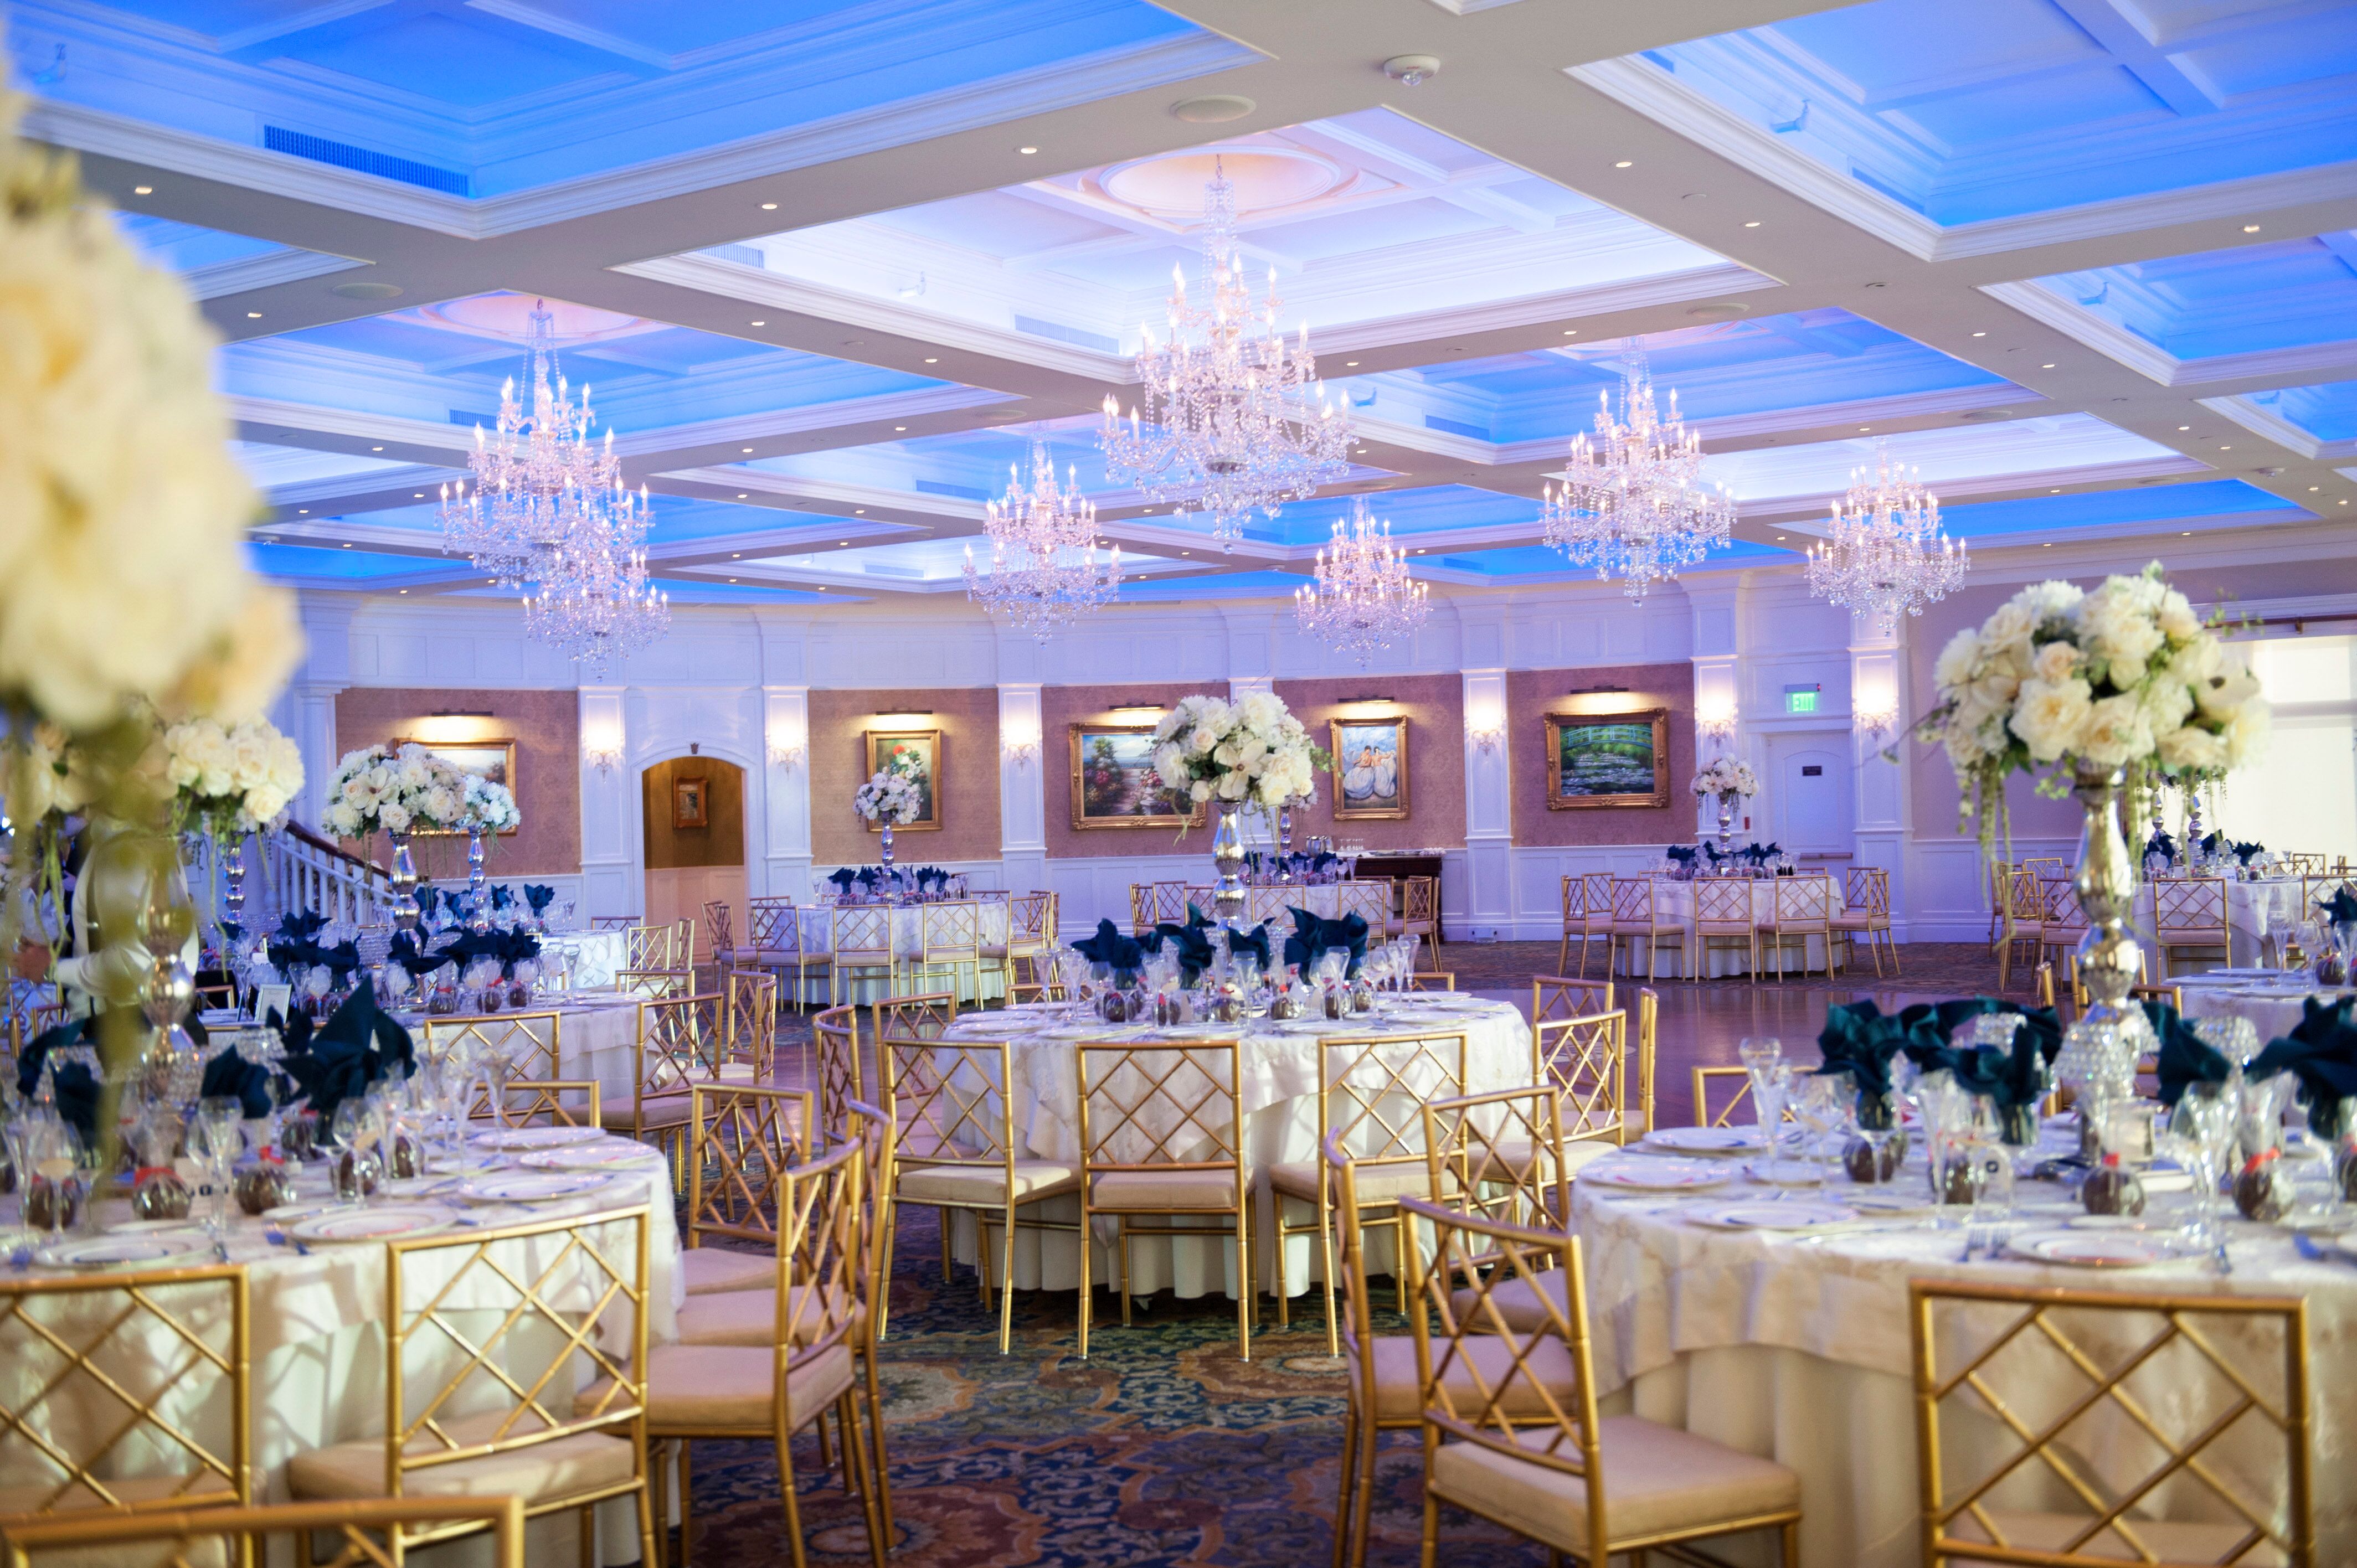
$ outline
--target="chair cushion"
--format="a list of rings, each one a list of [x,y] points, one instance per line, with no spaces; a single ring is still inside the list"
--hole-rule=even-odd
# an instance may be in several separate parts
[[[1003,1167],[995,1165],[895,1167],[895,1196],[901,1200],[974,1206],[1003,1206],[1009,1184]],[[1015,1163],[1011,1186],[1017,1201],[1029,1201],[1078,1187],[1078,1167],[1059,1162],[1019,1160]]]
[[[410,1471],[404,1477],[404,1491],[410,1495],[521,1495],[531,1505],[628,1481],[635,1474],[633,1446],[628,1437],[604,1433],[588,1433],[469,1460]],[[288,1487],[296,1499],[364,1498],[384,1497],[386,1445],[384,1439],[362,1439],[293,1455],[285,1467]],[[505,1412],[493,1412],[444,1423],[450,1437],[461,1444],[490,1441]],[[423,1432],[410,1440],[405,1452],[418,1455],[438,1452],[445,1445]],[[511,1434],[526,1434],[545,1429],[546,1423],[528,1414],[519,1418]]]
[[[1787,1467],[1683,1431],[1628,1415],[1598,1422],[1608,1529],[1612,1539],[1654,1537],[1673,1532],[1704,1533],[1737,1521],[1800,1509],[1800,1478]],[[1448,1442],[1433,1455],[1432,1489],[1448,1499],[1469,1505],[1529,1537],[1565,1551],[1584,1551],[1587,1545],[1587,1480],[1476,1444]],[[1517,1434],[1518,1444],[1541,1449],[1557,1434],[1550,1426]]]
[[[654,1433],[727,1433],[763,1437],[772,1433],[777,1354],[773,1348],[697,1345],[651,1346],[648,1357],[649,1425]],[[853,1386],[854,1360],[848,1347],[838,1344],[793,1371],[788,1384],[789,1430],[798,1430]],[[600,1381],[576,1395],[576,1409],[593,1408],[608,1385]]]
[[[1538,1302],[1540,1292],[1554,1303],[1556,1313],[1568,1320],[1566,1277],[1561,1270],[1549,1270],[1540,1274],[1536,1285],[1518,1277],[1497,1284],[1488,1299],[1509,1329],[1520,1333],[1537,1333],[1548,1327],[1552,1322],[1546,1308]],[[1452,1292],[1452,1310],[1461,1315],[1479,1315],[1476,1326],[1486,1332],[1489,1326],[1488,1312],[1478,1305],[1478,1294],[1470,1287]]]
[[[687,1248],[680,1255],[680,1269],[690,1296],[760,1288],[774,1289],[777,1266],[773,1252],[756,1252],[706,1246]]]
[[[1431,1179],[1426,1165],[1419,1161],[1362,1165],[1356,1172],[1356,1190],[1361,1206],[1394,1202],[1402,1196],[1430,1197]],[[1318,1175],[1322,1162],[1281,1162],[1269,1167],[1271,1187],[1288,1196],[1313,1204],[1317,1201]]]
[[[1548,1413],[1541,1387],[1551,1392],[1560,1410],[1572,1411],[1577,1392],[1577,1367],[1566,1343],[1550,1334],[1523,1350],[1524,1363],[1539,1379],[1538,1382],[1513,1371],[1513,1349],[1505,1339],[1492,1336],[1464,1339],[1460,1354],[1450,1357],[1444,1377],[1460,1415],[1477,1420],[1486,1389],[1494,1390],[1511,1374],[1513,1379],[1503,1405],[1511,1414],[1545,1417]],[[1415,1424],[1424,1407],[1412,1336],[1381,1336],[1368,1348],[1374,1375],[1376,1419],[1384,1423]],[[1448,1350],[1448,1341],[1437,1337],[1432,1346],[1437,1366]]]
[[[683,1344],[774,1348],[777,1337],[776,1294],[773,1278],[765,1288],[751,1288],[692,1295],[678,1313],[679,1341]],[[798,1343],[809,1343],[821,1336],[825,1327],[817,1303],[807,1300],[810,1287],[791,1285],[790,1313]],[[836,1316],[850,1305],[845,1293],[837,1286],[834,1294],[842,1305]]]
[[[1167,1171],[1114,1171],[1095,1176],[1092,1198],[1092,1207],[1108,1209],[1146,1210],[1167,1208],[1235,1208],[1237,1202],[1238,1184],[1232,1171],[1174,1170]]]
[[[651,1096],[640,1102],[640,1120],[637,1124],[651,1129],[684,1124],[690,1117],[691,1095],[682,1092]],[[617,1101],[601,1099],[600,1122],[605,1128],[628,1133],[634,1127],[632,1101],[625,1095]]]

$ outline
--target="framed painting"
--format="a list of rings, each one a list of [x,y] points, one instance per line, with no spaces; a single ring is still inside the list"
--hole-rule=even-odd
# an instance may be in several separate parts
[[[703,829],[710,826],[710,782],[706,777],[676,777],[673,782],[673,815],[674,829]]]
[[[1137,827],[1177,828],[1203,825],[1206,809],[1169,794],[1152,765],[1154,725],[1073,723],[1069,727],[1071,767],[1071,822],[1074,830]]]
[[[1409,816],[1408,718],[1401,716],[1367,720],[1333,719],[1329,722],[1334,789],[1333,813],[1334,820],[1397,820]]]
[[[905,824],[896,824],[896,832],[940,831],[943,825],[942,787],[942,731],[937,729],[918,731],[865,731],[866,769],[860,782],[880,771],[897,772],[915,782],[920,798],[919,817]],[[880,823],[866,822],[866,832],[880,832]]]
[[[1670,804],[1667,709],[1657,709],[1631,713],[1601,714],[1545,714],[1546,804],[1550,811],[1608,808],[1663,808]]]
[[[386,743],[393,748],[413,744],[461,772],[479,776],[507,788],[522,803],[516,768],[516,743],[511,739],[465,742],[432,742],[398,738]],[[512,836],[519,829],[503,830],[501,836]]]

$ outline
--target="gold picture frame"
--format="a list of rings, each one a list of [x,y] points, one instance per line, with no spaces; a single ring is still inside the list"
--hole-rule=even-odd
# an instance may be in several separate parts
[[[1670,804],[1668,709],[1657,708],[1627,713],[1586,714],[1549,714],[1544,716],[1547,810],[1665,808]],[[1641,779],[1650,780],[1644,789],[1635,787]]]
[[[919,788],[921,803],[919,818],[906,823],[894,823],[896,832],[942,831],[943,824],[942,774],[943,732],[938,730],[872,729],[863,733],[866,768],[862,781],[885,768],[897,756],[914,757],[917,767],[912,776]],[[864,822],[865,831],[880,833],[880,822]]]
[[[1189,828],[1203,825],[1209,814],[1205,806],[1173,800],[1152,768],[1154,725],[1074,722],[1068,726],[1071,771],[1070,823],[1074,830],[1140,828]]]
[[[517,744],[512,738],[460,742],[437,742],[404,738],[392,739],[385,744],[393,750],[412,744],[464,773],[485,777],[506,787],[521,804],[522,796],[517,779]],[[462,831],[418,829],[418,836],[466,836]],[[498,836],[513,836],[520,828],[503,829]]]
[[[1410,815],[1408,747],[1409,719],[1404,715],[1370,719],[1331,718],[1329,727],[1334,820],[1404,820]]]
[[[710,826],[711,783],[708,776],[697,775],[690,777],[675,777],[672,783],[674,830],[705,829]]]

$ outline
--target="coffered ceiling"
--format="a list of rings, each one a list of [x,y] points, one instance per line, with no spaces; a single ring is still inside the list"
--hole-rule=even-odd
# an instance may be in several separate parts
[[[1853,470],[1884,440],[1942,496],[1950,530],[1998,564],[2066,539],[2115,542],[2123,563],[2187,537],[2341,550],[2357,478],[2357,5],[2222,0],[1887,0],[1848,6],[1760,0],[1603,8],[1577,0],[741,0],[705,6],[612,0],[19,0],[7,39],[31,134],[75,149],[135,246],[185,279],[225,338],[218,373],[265,510],[253,535],[262,569],[312,589],[484,596],[493,590],[440,551],[436,503],[516,371],[534,300],[554,310],[563,364],[653,500],[652,565],[678,602],[832,605],[963,594],[963,546],[1034,442],[1088,491],[1141,599],[1282,596],[1361,497],[1444,594],[1574,578],[1540,540],[1539,491],[1635,344],[1695,427],[1739,511],[1737,545],[1699,573],[1794,565]],[[1128,358],[1164,314],[1174,265],[1200,281],[1200,188],[1215,166],[1233,181],[1254,293],[1273,285],[1358,433],[1346,482],[1252,523],[1232,553],[1210,542],[1207,522],[1111,483],[1093,443],[1103,398],[1135,401]],[[1410,87],[1382,68],[1410,53],[1437,57],[1438,74]]]

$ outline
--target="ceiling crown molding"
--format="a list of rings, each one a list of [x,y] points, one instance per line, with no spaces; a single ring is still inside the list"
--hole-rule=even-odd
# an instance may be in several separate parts
[[[2305,458],[2335,462],[2357,456],[2357,437],[2323,441],[2244,394],[2197,399],[2198,403],[2250,431]]]
[[[1981,285],[1979,290],[2166,387],[2250,380],[2284,381],[2357,370],[2357,338],[2188,360],[2178,359],[2147,339],[2038,283],[2026,281]]]

